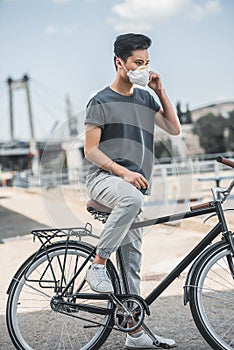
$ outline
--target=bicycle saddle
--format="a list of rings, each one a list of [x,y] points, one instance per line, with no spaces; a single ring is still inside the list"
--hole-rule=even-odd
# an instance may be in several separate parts
[[[94,217],[94,219],[96,219],[104,223],[106,222],[112,210],[112,209],[92,199],[88,201],[87,206],[87,211],[91,213]]]

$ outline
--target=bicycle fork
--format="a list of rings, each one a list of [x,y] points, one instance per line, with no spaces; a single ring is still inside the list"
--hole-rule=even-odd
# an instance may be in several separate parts
[[[228,243],[230,247],[231,253],[232,254],[227,255],[227,261],[233,280],[234,278],[234,265],[233,261],[234,253],[234,242],[233,233],[230,231],[228,231],[224,233],[223,236]]]
[[[222,209],[221,202],[219,201],[217,202],[216,203],[216,211],[220,222],[222,226],[222,239],[226,240],[226,241],[229,245],[230,246],[231,254],[227,255],[227,261],[233,280],[234,278],[234,266],[233,262],[234,252],[234,243],[233,232],[232,232],[229,230],[228,229],[227,223]]]

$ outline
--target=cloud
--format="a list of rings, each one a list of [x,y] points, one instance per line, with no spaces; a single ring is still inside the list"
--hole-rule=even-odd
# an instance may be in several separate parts
[[[157,20],[166,20],[182,14],[188,15],[195,20],[201,20],[207,16],[218,14],[221,10],[220,0],[203,0],[199,6],[196,0],[148,0],[147,2],[140,0],[122,0],[123,3],[115,4],[112,9],[115,16],[109,19],[109,22],[114,28],[118,32],[133,30],[142,31],[149,31],[154,25]]]
[[[221,13],[221,6],[219,2],[219,0],[208,0],[202,5],[196,4],[191,3],[190,12],[191,19],[192,18],[196,20],[201,20],[205,17],[211,15],[217,15],[220,11]]]
[[[48,25],[46,29],[45,28],[45,33],[49,35],[53,35],[58,33],[59,31],[59,27],[57,26],[52,25]]]
[[[70,24],[68,25],[59,26],[53,25],[48,25],[45,30],[45,33],[48,35],[55,35],[61,33],[61,34],[70,35],[76,32],[78,28],[78,25],[76,24]]]

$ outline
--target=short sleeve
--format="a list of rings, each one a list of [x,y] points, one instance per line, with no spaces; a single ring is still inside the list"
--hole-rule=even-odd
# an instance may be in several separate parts
[[[157,112],[159,111],[161,107],[160,106],[156,101],[152,95],[150,93],[150,108],[156,112]]]
[[[154,114],[159,111],[161,107],[160,106],[156,101],[153,95],[148,91],[144,89],[138,89],[136,90],[142,105],[146,106],[147,107],[152,111],[154,112]]]
[[[94,97],[88,103],[86,109],[86,118],[84,122],[84,124],[90,124],[94,125],[99,126],[103,129],[106,122],[105,119],[105,115],[104,110],[102,104],[99,100]]]

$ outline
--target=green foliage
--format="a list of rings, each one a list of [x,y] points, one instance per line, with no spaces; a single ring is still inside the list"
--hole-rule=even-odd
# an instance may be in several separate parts
[[[177,114],[181,124],[191,124],[192,122],[191,116],[191,112],[189,108],[189,106],[187,103],[186,107],[186,111],[183,112],[181,109],[181,103],[179,100],[176,105]]]
[[[228,120],[229,124],[228,128],[227,143],[227,150],[230,151],[234,151],[234,111],[233,111],[229,113],[229,118]]]
[[[173,154],[172,150],[172,146],[171,141],[172,140],[168,139],[163,141],[161,140],[159,140],[155,142],[155,157],[159,159],[164,158],[171,158]]]
[[[228,116],[224,118],[221,114],[217,116],[212,113],[208,113],[196,121],[194,127],[194,133],[198,135],[199,137],[200,146],[206,151],[204,152],[209,154],[216,153],[221,153],[234,150],[234,111],[230,112]]]

